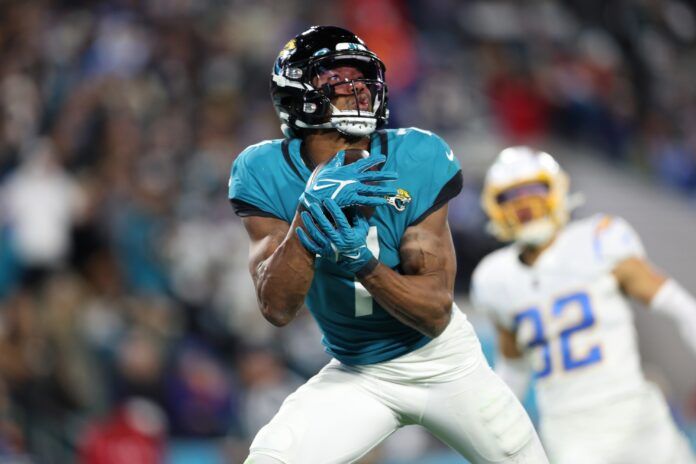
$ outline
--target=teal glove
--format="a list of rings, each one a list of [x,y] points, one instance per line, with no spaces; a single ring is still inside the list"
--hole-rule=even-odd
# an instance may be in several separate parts
[[[301,218],[306,230],[298,227],[296,232],[301,243],[308,251],[336,263],[345,270],[353,274],[358,274],[367,267],[374,267],[377,261],[366,245],[366,241],[369,229],[369,222],[361,215],[355,215],[354,226],[351,226],[342,210],[334,200],[329,199],[323,202],[325,210],[315,204],[310,204],[309,211],[301,212]],[[327,210],[334,222],[334,226],[324,211]]]
[[[385,162],[387,158],[383,155],[373,155],[344,166],[345,152],[341,150],[327,162],[325,166],[313,174],[310,178],[300,198],[301,204],[308,209],[310,204],[321,205],[327,198],[335,201],[340,208],[357,205],[370,206],[378,206],[387,204],[387,198],[395,196],[398,192],[395,187],[380,185],[369,185],[368,182],[394,181],[398,178],[397,173],[393,171],[367,171],[372,167]]]

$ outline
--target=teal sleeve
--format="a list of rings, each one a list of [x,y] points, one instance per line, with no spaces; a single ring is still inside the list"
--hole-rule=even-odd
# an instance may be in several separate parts
[[[409,137],[413,139],[409,146],[412,153],[412,157],[415,161],[414,169],[417,176],[420,180],[414,199],[415,206],[410,212],[409,225],[416,225],[433,212],[439,209],[458,194],[462,188],[462,175],[459,161],[445,141],[438,136],[427,131],[413,130]]]
[[[278,201],[274,201],[269,190],[274,184],[271,179],[267,179],[269,168],[257,159],[258,155],[248,148],[233,162],[229,184],[228,196],[236,214],[241,217],[254,216],[274,217],[280,219],[284,218],[282,206]]]

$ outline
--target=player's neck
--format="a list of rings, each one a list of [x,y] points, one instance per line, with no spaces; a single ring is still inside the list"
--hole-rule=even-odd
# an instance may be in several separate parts
[[[538,246],[534,246],[528,245],[524,246],[521,251],[519,257],[521,261],[525,264],[529,266],[533,266],[542,254],[545,251],[553,244],[556,238],[555,234],[550,240],[543,244]]]
[[[303,140],[302,147],[303,153],[315,166],[328,160],[339,151],[350,148],[369,150],[370,137],[349,137],[342,134],[334,130],[331,131],[318,131],[307,135]]]

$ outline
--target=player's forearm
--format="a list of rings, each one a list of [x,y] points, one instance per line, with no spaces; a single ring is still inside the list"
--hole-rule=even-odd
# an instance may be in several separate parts
[[[314,257],[304,249],[298,240],[294,232],[295,220],[282,242],[268,258],[260,262],[252,273],[254,278],[259,303],[262,314],[268,321],[277,326],[283,326],[292,321],[301,307],[312,282],[314,271]]]
[[[674,320],[681,333],[684,342],[688,345],[692,352],[696,355],[696,299],[686,290],[673,279],[669,279],[663,283],[650,302],[650,308],[656,312],[666,315]]]
[[[402,275],[380,263],[374,270],[360,280],[376,301],[387,311],[398,320],[432,338],[436,337],[441,334],[449,323],[453,301],[453,295],[451,290],[447,288],[446,278],[437,272],[423,275]]]

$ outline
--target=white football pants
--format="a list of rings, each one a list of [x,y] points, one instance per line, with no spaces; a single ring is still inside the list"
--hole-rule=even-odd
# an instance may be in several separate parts
[[[696,464],[696,462],[686,439],[678,430],[672,419],[664,397],[654,385],[648,383],[643,391],[595,408],[572,413],[549,417],[542,416],[540,431],[551,462],[555,464]]]
[[[521,464],[547,464],[548,460],[527,414],[512,392],[491,370],[482,354],[478,340],[466,317],[455,306],[451,322],[443,334],[421,348],[394,360],[367,366],[348,366],[334,360],[287,398],[274,418],[259,431],[251,446],[251,456],[270,456],[285,464],[326,464],[351,463],[363,456],[400,427],[412,424],[421,425],[474,464],[512,463]]]

